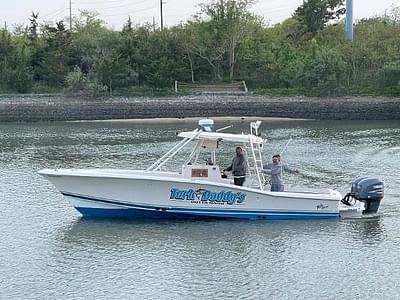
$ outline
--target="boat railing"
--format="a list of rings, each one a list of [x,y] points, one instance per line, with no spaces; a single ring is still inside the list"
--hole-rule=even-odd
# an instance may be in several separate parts
[[[200,129],[196,129],[192,132],[197,133],[192,136],[193,137],[183,139],[182,141],[177,144],[148,168],[147,167],[146,171],[151,172],[153,172],[159,169],[164,165],[182,149],[193,140],[197,138],[200,134],[203,131]]]

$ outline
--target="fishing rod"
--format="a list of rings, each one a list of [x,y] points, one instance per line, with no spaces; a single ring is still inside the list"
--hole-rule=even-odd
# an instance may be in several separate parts
[[[293,139],[291,137],[288,142],[286,144],[283,149],[279,154],[280,155],[282,155],[285,151]]]
[[[292,140],[292,138],[290,138],[288,142],[286,144],[282,150],[279,154],[280,155],[281,171],[281,178],[283,178],[283,173],[284,165],[283,158],[282,154],[284,153],[291,142]]]

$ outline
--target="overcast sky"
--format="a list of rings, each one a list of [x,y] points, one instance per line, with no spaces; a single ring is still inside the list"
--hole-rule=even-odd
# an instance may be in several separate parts
[[[73,14],[78,14],[80,10],[96,10],[109,27],[119,30],[130,15],[134,23],[153,22],[153,16],[158,24],[159,23],[160,9],[159,10],[160,0],[72,0],[72,10]],[[46,20],[55,21],[62,19],[69,14],[69,0],[0,0],[0,25],[5,22],[9,25],[26,23],[31,11],[39,12],[40,21]],[[303,0],[258,0],[252,9],[256,14],[263,16],[268,23],[273,24],[280,22],[289,17],[296,8],[301,4]],[[199,3],[209,2],[209,0],[164,0],[164,23],[168,26],[176,24],[187,19],[197,11]],[[392,5],[400,6],[400,0],[354,0],[354,18],[359,19],[376,15],[383,15],[386,9],[389,11]]]

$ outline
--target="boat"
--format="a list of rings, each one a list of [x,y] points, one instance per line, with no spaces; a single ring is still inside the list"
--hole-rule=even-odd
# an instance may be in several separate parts
[[[72,205],[77,210],[84,216],[97,217],[138,218],[177,218],[182,219],[191,218],[208,218],[268,220],[325,219],[344,217],[360,217],[370,214],[376,214],[384,194],[382,181],[375,177],[361,176],[352,183],[350,192],[345,195],[334,189],[314,190],[308,189],[273,192],[267,184],[268,180],[263,173],[263,150],[268,141],[261,136],[259,129],[262,121],[250,122],[250,133],[226,133],[230,126],[214,130],[214,121],[210,119],[203,119],[198,122],[198,127],[192,131],[181,132],[176,136],[182,139],[173,147],[146,169],[141,170],[119,169],[45,169],[38,172],[52,183]],[[222,170],[218,163],[217,156],[219,149],[226,145],[230,147],[238,145],[242,147],[248,167],[245,183],[241,186],[234,185],[233,177]],[[183,148],[192,146],[192,150],[178,171],[165,170],[166,164],[181,153]],[[208,156],[207,162],[199,160],[200,154]]]

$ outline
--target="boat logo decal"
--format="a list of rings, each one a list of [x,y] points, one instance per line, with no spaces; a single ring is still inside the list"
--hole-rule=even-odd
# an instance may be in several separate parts
[[[325,204],[321,203],[316,206],[317,210],[323,210],[328,208],[330,206],[326,205],[323,205]]]
[[[190,201],[194,203],[205,203],[216,204],[216,203],[233,205],[234,204],[239,204],[244,203],[246,198],[246,194],[241,192],[222,191],[218,192],[214,192],[204,189],[199,189],[195,190],[191,189],[187,190],[180,190],[176,188],[172,188],[170,191],[170,200],[185,200]]]

